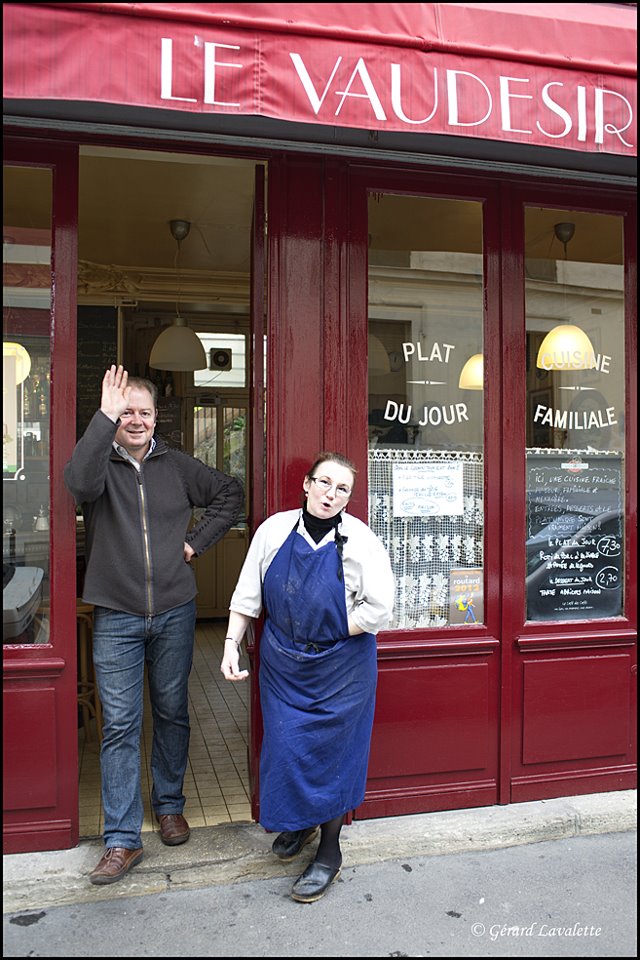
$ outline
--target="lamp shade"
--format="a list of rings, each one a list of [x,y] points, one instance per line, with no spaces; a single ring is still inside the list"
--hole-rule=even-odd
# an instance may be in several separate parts
[[[462,369],[459,380],[459,388],[471,390],[483,390],[483,353],[478,353],[469,358]]]
[[[15,357],[16,373],[16,386],[23,382],[29,375],[31,367],[31,359],[29,354],[25,347],[18,343],[8,341],[3,343],[3,356],[11,357]]]
[[[178,371],[193,371],[207,368],[207,360],[203,345],[196,334],[181,317],[176,317],[174,323],[160,333],[153,346],[148,364],[155,369]]]
[[[538,353],[536,363],[538,368],[548,370],[581,370],[594,369],[596,365],[595,351],[589,337],[577,326],[570,324],[559,324],[546,335],[541,344]]]

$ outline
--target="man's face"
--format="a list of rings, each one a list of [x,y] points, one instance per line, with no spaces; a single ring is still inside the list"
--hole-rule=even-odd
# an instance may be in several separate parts
[[[141,461],[146,454],[153,435],[156,421],[156,414],[151,395],[147,390],[133,387],[130,392],[129,405],[120,418],[120,424],[115,435],[115,440],[135,459]]]

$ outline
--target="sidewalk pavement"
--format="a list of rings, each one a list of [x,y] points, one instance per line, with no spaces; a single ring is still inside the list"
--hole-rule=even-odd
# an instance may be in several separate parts
[[[157,833],[144,834],[145,860],[116,884],[95,887],[86,879],[103,852],[102,839],[85,840],[72,850],[7,855],[3,857],[4,914],[74,903],[86,903],[254,880],[298,875],[299,863],[283,864],[269,850],[274,837],[252,821],[192,829],[189,843],[172,847],[163,845]],[[341,841],[344,866],[356,866],[425,855],[431,856],[500,848],[578,836],[630,831],[637,827],[637,793],[631,790],[512,804],[354,822],[342,830]]]

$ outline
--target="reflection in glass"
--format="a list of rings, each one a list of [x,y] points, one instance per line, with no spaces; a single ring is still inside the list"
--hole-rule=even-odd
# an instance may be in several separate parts
[[[237,478],[245,490],[247,489],[247,409],[238,407],[224,407],[223,412],[223,434],[224,442],[222,471]]]
[[[194,456],[209,466],[237,478],[246,491],[248,462],[247,451],[247,410],[244,406],[219,404],[195,406],[193,416]]]
[[[405,628],[471,624],[484,621],[483,394],[482,386],[483,298],[482,208],[481,203],[375,194],[369,200],[369,524],[389,549],[398,587],[392,627]],[[473,382],[461,377],[468,360],[480,356],[480,383],[476,362]]]
[[[4,167],[3,256],[3,644],[46,643],[49,639],[49,477],[51,297],[51,173],[47,169]]]
[[[623,231],[621,217],[555,209],[527,208],[525,216],[527,519],[527,620],[578,620],[617,616],[623,613],[624,381]]]
[[[213,406],[196,406],[194,410],[194,419],[193,423],[194,435],[194,456],[210,467],[217,468],[217,408]]]

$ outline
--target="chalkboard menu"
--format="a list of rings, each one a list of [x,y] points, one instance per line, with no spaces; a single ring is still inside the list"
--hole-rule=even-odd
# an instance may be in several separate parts
[[[102,381],[107,368],[117,361],[117,311],[115,307],[103,306],[80,306],[78,310],[77,329],[77,348],[78,356],[76,418],[76,434],[78,439],[82,436],[95,412],[100,408]]]
[[[171,447],[183,449],[182,416],[182,400],[177,397],[158,397],[158,411],[156,425],[156,433],[163,437]]]
[[[527,460],[527,619],[532,620],[561,620],[594,619],[621,615],[623,611],[623,464],[620,454],[596,454],[592,456],[575,456],[560,451],[548,454],[529,454]]]

